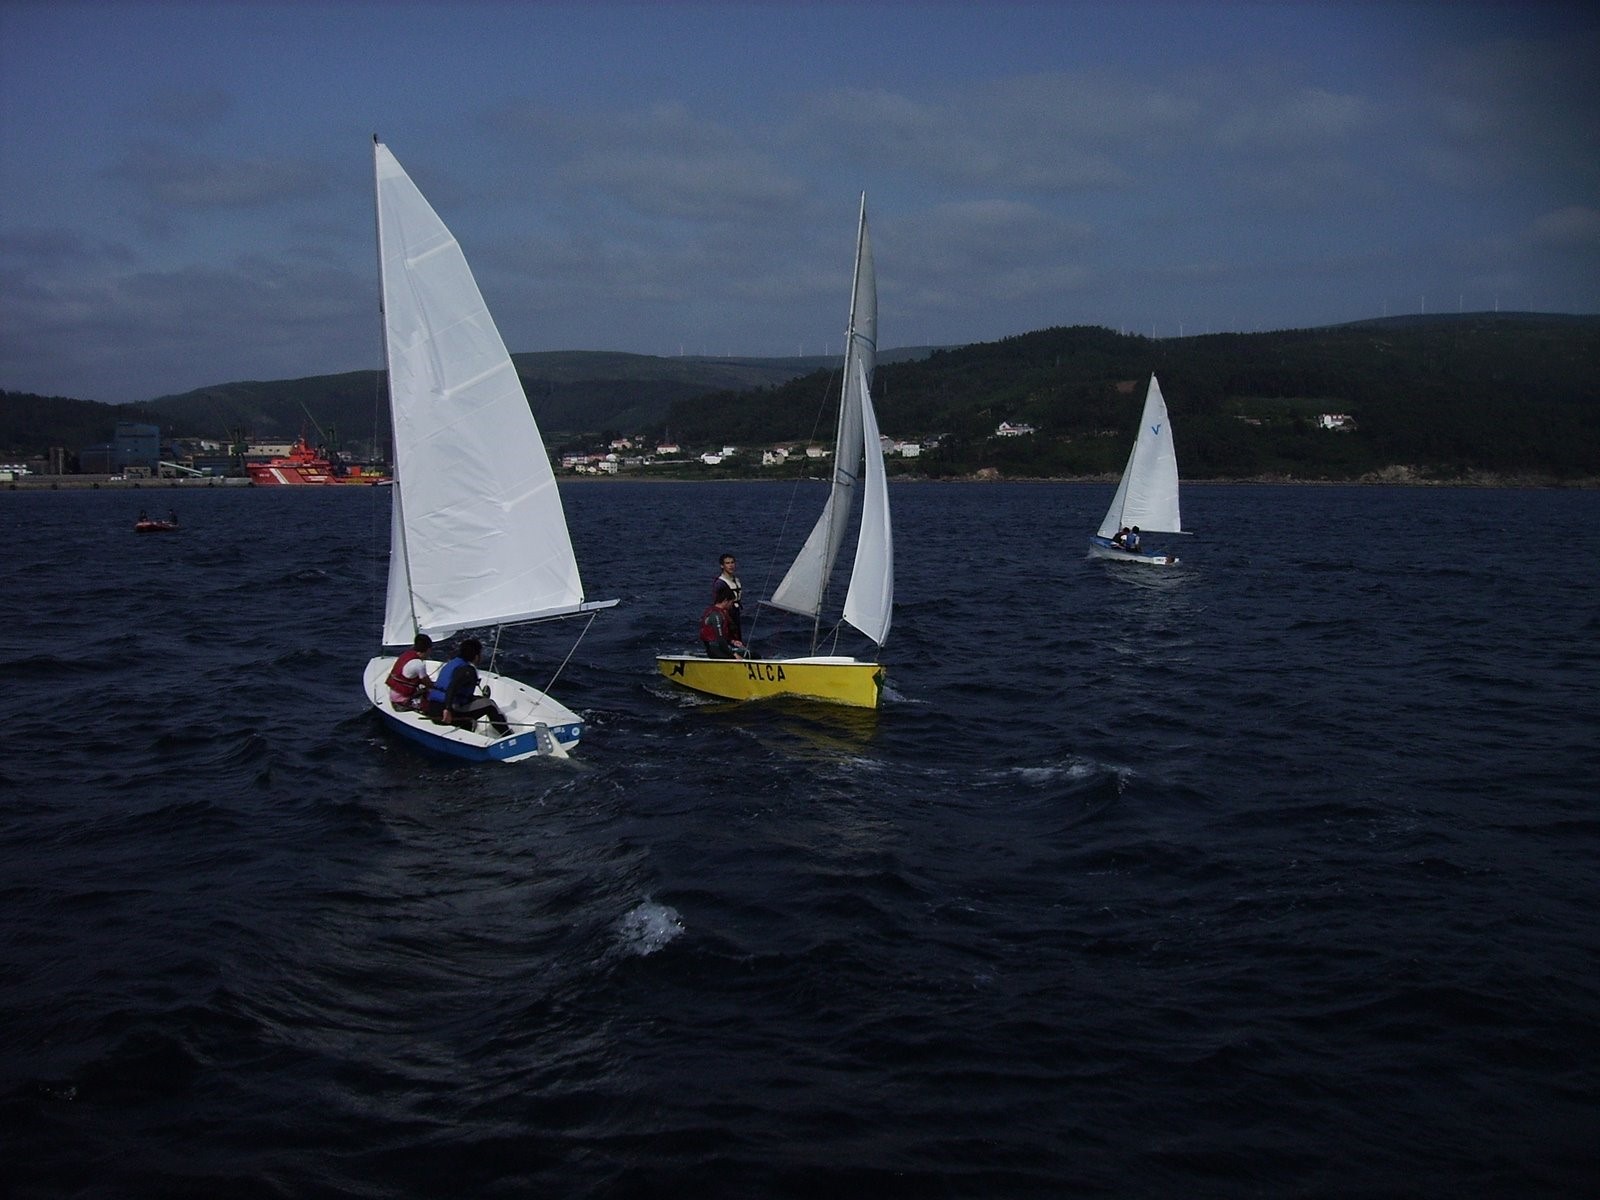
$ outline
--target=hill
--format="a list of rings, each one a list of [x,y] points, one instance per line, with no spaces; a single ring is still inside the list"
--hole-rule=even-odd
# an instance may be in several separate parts
[[[936,475],[959,475],[991,467],[1006,475],[1079,476],[1117,473],[1132,441],[1143,380],[1156,372],[1171,411],[1183,475],[1192,478],[1357,478],[1398,465],[1448,479],[1478,472],[1576,479],[1600,474],[1600,318],[1517,313],[1375,320],[1311,329],[1156,340],[1095,327],[1053,328],[996,342],[937,351],[921,361],[879,365],[873,386],[880,427],[894,438],[939,438],[938,449],[901,468]],[[778,442],[811,438],[838,395],[836,374],[817,373],[756,393],[722,393],[674,405],[667,416],[675,435],[687,441]],[[1319,413],[1348,415],[1353,427],[1336,433],[1317,427]],[[1000,421],[1031,424],[1033,436],[994,437]],[[820,436],[831,438],[831,425],[824,418]]]
[[[387,418],[382,400],[380,371],[360,371],[285,380],[228,382],[132,405],[109,405],[91,401],[0,392],[0,456],[25,458],[43,455],[50,446],[78,447],[110,440],[118,420],[157,423],[168,436],[233,440],[237,437],[266,441],[289,440],[308,425],[321,430],[327,443],[370,454],[374,446],[387,447]],[[649,428],[663,423],[672,406],[714,392],[768,387],[829,366],[824,356],[766,358],[660,357],[614,352],[564,351],[514,354],[512,358],[542,431],[553,441]],[[887,352],[886,362],[927,355],[926,347]]]
[[[1152,371],[1160,377],[1172,416],[1185,478],[1354,479],[1396,468],[1431,478],[1465,478],[1481,472],[1528,479],[1594,479],[1600,465],[1600,317],[1484,313],[1392,318],[1318,328],[1156,340],[1087,326],[1055,328],[962,348],[892,350],[881,355],[873,387],[882,429],[893,437],[939,443],[916,460],[894,460],[894,469],[938,476],[965,475],[988,468],[1009,476],[1097,476],[1120,471],[1137,417],[1139,388]],[[551,446],[591,444],[606,433],[652,434],[692,445],[831,441],[838,366],[832,358],[663,358],[603,351],[513,355],[533,410]],[[116,420],[150,420],[175,437],[287,439],[313,419],[330,441],[359,452],[387,441],[386,423],[378,423],[381,374],[370,371],[281,381],[230,383],[126,407],[0,392],[0,459],[23,458],[109,439]],[[1347,414],[1351,427],[1335,433],[1318,427],[1321,413]],[[997,438],[1002,420],[1034,426],[1031,436]]]

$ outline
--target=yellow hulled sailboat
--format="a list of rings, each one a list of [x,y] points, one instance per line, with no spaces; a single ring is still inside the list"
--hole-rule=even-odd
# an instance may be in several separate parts
[[[824,509],[791,567],[766,604],[813,619],[810,654],[791,658],[712,659],[696,655],[662,655],[657,658],[659,673],[674,683],[729,700],[752,700],[791,695],[869,709],[879,707],[886,668],[879,661],[816,653],[819,642],[839,632],[839,625],[823,632],[821,619],[828,583],[849,525],[856,491],[862,494],[860,529],[842,619],[881,649],[888,635],[893,601],[893,547],[884,462],[870,387],[876,358],[877,322],[876,284],[863,194],[861,201],[852,297],[831,487]]]

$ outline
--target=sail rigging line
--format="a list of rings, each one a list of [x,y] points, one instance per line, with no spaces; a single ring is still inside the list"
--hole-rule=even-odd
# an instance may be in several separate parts
[[[545,690],[551,689],[567,665],[578,646],[586,635],[598,614],[598,611],[590,611],[588,620],[546,685]]]

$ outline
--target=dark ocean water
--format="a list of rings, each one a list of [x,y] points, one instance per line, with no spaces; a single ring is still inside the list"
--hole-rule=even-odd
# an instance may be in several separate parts
[[[624,600],[595,623],[553,690],[590,722],[573,761],[472,768],[434,762],[386,735],[360,695],[360,670],[376,646],[389,500],[385,490],[0,493],[6,547],[0,589],[12,647],[0,709],[0,1195],[11,1197],[446,1197],[1577,1196],[1600,1185],[1600,600],[1600,492],[1189,486],[1182,567],[1158,572],[1085,560],[1108,485],[910,485],[893,489],[898,559],[889,702],[880,713],[706,702],[656,679],[651,656],[690,644],[719,551],[735,551],[751,594],[776,582],[780,526],[798,542],[822,496],[771,484],[592,484],[563,490],[589,596]],[[509,669],[542,686],[577,628],[567,623],[508,633]],[[141,499],[163,512],[172,497],[185,527],[171,536],[133,534]]]

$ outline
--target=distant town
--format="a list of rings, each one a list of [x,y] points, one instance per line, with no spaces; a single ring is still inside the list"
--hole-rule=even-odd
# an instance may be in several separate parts
[[[112,441],[68,449],[54,447],[47,456],[0,464],[0,484],[62,482],[119,484],[208,482],[239,485],[379,484],[391,481],[387,463],[366,453],[330,449],[304,435],[292,442],[239,440],[233,443],[201,438],[163,438],[158,425],[138,422],[118,422]],[[552,469],[561,475],[601,477],[700,468],[719,468],[728,472],[788,468],[773,474],[822,474],[833,453],[830,446],[814,442],[748,446],[723,444],[700,449],[642,437],[619,437],[587,450],[564,450],[552,456]],[[941,434],[918,439],[880,438],[880,450],[887,460],[917,460],[940,449]],[[989,436],[996,439],[1029,438],[1037,432],[1032,424],[1002,420]],[[1348,414],[1322,413],[1316,417],[1316,428],[1328,431],[1354,431],[1355,423]]]

